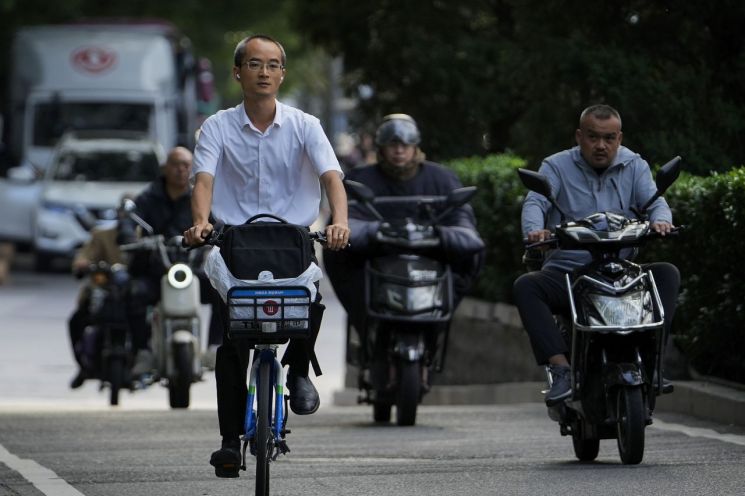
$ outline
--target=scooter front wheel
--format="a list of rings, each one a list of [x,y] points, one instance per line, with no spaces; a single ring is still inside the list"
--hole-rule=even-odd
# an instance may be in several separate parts
[[[599,451],[599,439],[582,439],[579,433],[575,434],[573,432],[572,436],[574,452],[578,460],[583,461],[592,461],[597,458]]]
[[[191,343],[178,343],[173,346],[174,375],[169,378],[168,386],[169,394],[169,401],[171,408],[188,408],[190,401],[190,388],[193,381],[193,353]]]
[[[623,387],[618,389],[617,404],[617,441],[620,458],[624,464],[637,464],[642,461],[644,450],[646,421],[645,416],[645,407],[641,387]]]
[[[410,426],[415,424],[416,420],[417,408],[421,393],[421,364],[418,360],[414,362],[401,362],[399,365],[398,378],[399,378],[397,390],[396,409],[397,424],[401,426]]]

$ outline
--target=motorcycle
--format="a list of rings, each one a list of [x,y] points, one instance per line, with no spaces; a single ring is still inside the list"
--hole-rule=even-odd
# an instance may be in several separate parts
[[[620,458],[624,464],[639,464],[643,457],[646,426],[651,424],[657,395],[671,391],[663,383],[661,374],[664,342],[664,315],[659,293],[652,274],[621,255],[622,250],[636,250],[647,241],[659,237],[651,228],[645,210],[670,187],[679,175],[681,158],[676,157],[661,168],[656,177],[657,192],[630,218],[611,212],[599,212],[580,220],[568,221],[552,196],[550,183],[544,175],[523,169],[518,171],[523,184],[529,189],[546,197],[561,215],[562,222],[556,228],[553,238],[526,246],[529,250],[546,246],[590,251],[592,262],[565,276],[571,311],[569,316],[557,316],[557,322],[569,345],[572,386],[571,396],[548,409],[549,418],[559,423],[562,436],[571,435],[575,454],[579,460],[590,461],[597,457],[600,439],[616,439]],[[547,367],[548,386],[552,385],[552,377]]]
[[[132,387],[130,373],[134,357],[126,310],[129,278],[125,265],[100,262],[89,266],[87,272],[89,279],[87,301],[87,308],[90,321],[84,330],[82,338],[76,346],[80,347],[81,364],[90,377],[100,378],[100,389],[110,388],[110,403],[113,407],[119,404],[119,392],[124,387]],[[81,272],[77,275],[81,277],[85,274]]]
[[[182,236],[177,236],[167,239],[162,235],[155,235],[151,226],[134,213],[135,205],[131,200],[126,200],[125,209],[132,220],[149,234],[134,242],[119,246],[124,252],[143,251],[155,254],[166,271],[160,280],[161,297],[150,313],[151,335],[151,343],[154,359],[153,380],[161,382],[169,390],[169,403],[172,408],[188,408],[190,401],[190,386],[202,379],[202,370],[201,359],[202,351],[200,308],[200,281],[194,272],[202,253],[200,250],[185,250],[182,246]]]
[[[363,329],[357,329],[348,324],[347,362],[359,367],[358,386],[363,393],[358,402],[373,405],[373,417],[376,422],[390,422],[392,406],[396,406],[397,425],[415,425],[418,405],[430,386],[431,371],[440,372],[444,364],[449,327],[453,311],[453,284],[450,266],[445,262],[436,228],[439,222],[455,209],[467,203],[476,192],[476,187],[458,188],[445,197],[375,197],[373,192],[365,185],[351,181],[345,181],[351,196],[368,210],[382,224],[376,235],[377,252],[366,260],[364,270],[365,315]],[[416,218],[384,217],[377,208],[386,203],[413,206],[417,212]]]

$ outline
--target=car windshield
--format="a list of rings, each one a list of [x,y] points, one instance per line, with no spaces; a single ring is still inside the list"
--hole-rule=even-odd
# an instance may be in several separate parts
[[[152,111],[152,106],[144,104],[102,103],[69,103],[52,102],[37,105],[35,109],[33,138],[34,146],[53,146],[64,132],[74,130],[106,130],[113,129],[142,132],[148,132],[150,128],[150,119]]]
[[[127,151],[99,151],[68,153],[61,155],[54,170],[53,179],[61,181],[101,181],[124,182],[150,182],[158,175],[159,163],[156,153],[131,150]]]

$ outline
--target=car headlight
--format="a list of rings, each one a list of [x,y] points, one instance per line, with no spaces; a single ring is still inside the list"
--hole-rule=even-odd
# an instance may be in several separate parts
[[[613,326],[626,327],[652,323],[654,319],[654,315],[651,294],[647,290],[643,290],[618,296],[614,296],[598,294],[589,294],[588,297],[595,311],[588,314],[588,321],[590,325],[603,326]]]

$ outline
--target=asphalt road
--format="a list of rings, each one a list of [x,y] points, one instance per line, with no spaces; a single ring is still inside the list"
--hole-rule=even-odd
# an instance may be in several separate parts
[[[316,382],[322,394],[322,410],[310,417],[290,416],[289,454],[272,465],[272,495],[415,495],[572,494],[740,495],[744,493],[745,430],[701,421],[690,417],[661,414],[647,431],[645,458],[640,466],[621,466],[614,441],[603,441],[597,462],[587,464],[575,461],[570,439],[561,437],[541,404],[421,407],[416,427],[374,426],[369,407],[330,407],[331,393],[341,387],[343,368],[343,316],[327,289],[325,325],[318,347],[326,374]],[[216,479],[208,461],[210,452],[218,447],[213,378],[208,373],[204,382],[192,388],[194,400],[189,411],[168,410],[165,389],[158,386],[123,396],[121,407],[110,408],[105,394],[91,380],[82,390],[70,391],[67,385],[75,370],[67,341],[65,321],[75,301],[77,283],[67,274],[38,275],[17,270],[8,284],[0,287],[0,475],[0,496],[59,496],[220,495],[253,494],[252,469],[235,480]]]
[[[667,495],[743,495],[742,465],[745,458],[745,435],[723,436],[689,428],[688,434],[672,430],[691,419],[669,418],[648,430],[644,463],[637,466],[620,465],[614,441],[602,441],[600,456],[595,463],[578,463],[574,458],[569,438],[562,438],[539,404],[465,407],[423,407],[416,427],[373,426],[367,407],[325,407],[311,417],[291,417],[288,441],[292,451],[272,465],[272,495],[409,495],[413,496],[521,494],[581,495],[585,494],[622,495],[644,494]],[[237,480],[216,479],[207,461],[216,444],[214,414],[210,411],[111,411],[104,412],[0,414],[0,495],[128,496],[139,495],[207,496],[253,494],[252,466]]]

